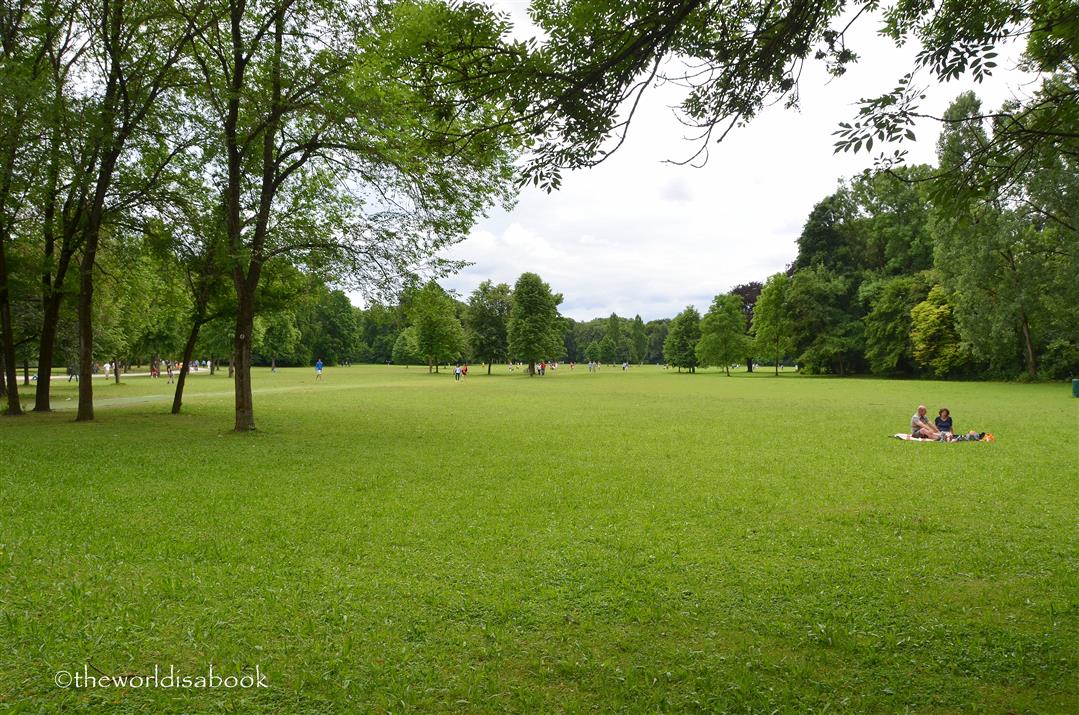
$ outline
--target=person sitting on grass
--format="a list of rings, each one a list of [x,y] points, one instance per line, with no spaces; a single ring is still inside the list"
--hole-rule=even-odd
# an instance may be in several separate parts
[[[935,426],[940,433],[953,434],[953,426],[952,419],[950,415],[950,411],[946,408],[942,408],[938,411],[938,415],[934,421]]]
[[[928,410],[924,405],[920,405],[911,419],[911,433],[912,437],[931,440],[939,440],[943,439],[942,433],[934,424],[930,423],[926,416]]]
[[[979,432],[972,430],[965,434],[955,434],[953,430],[953,423],[950,412],[947,408],[941,408],[937,416],[934,421],[935,426],[941,434],[944,441],[979,441],[983,440],[990,441],[994,441],[993,434],[986,432]]]

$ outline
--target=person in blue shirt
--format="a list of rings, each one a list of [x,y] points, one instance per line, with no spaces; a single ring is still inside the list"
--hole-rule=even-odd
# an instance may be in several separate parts
[[[941,433],[953,434],[953,426],[952,419],[950,415],[950,411],[946,408],[941,408],[939,411],[937,416],[934,421],[936,427]]]
[[[315,364],[316,374],[316,381],[322,380],[321,379],[324,365],[320,357]]]

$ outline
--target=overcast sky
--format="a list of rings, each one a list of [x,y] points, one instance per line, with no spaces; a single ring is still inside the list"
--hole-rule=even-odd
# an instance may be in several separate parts
[[[843,78],[831,80],[820,63],[808,62],[800,83],[801,109],[770,108],[748,126],[731,132],[723,143],[711,147],[709,163],[701,169],[667,164],[663,160],[686,158],[694,149],[670,108],[683,96],[676,87],[649,90],[622,148],[601,166],[565,175],[561,190],[549,195],[535,188],[525,189],[512,211],[497,211],[476,226],[468,239],[445,254],[474,264],[441,284],[466,296],[484,279],[512,284],[523,271],[534,271],[565,297],[560,312],[579,321],[616,313],[629,318],[638,313],[646,320],[672,316],[691,303],[704,311],[715,294],[784,269],[796,256],[796,240],[812,206],[834,190],[838,181],[873,165],[869,155],[832,154],[836,123],[853,118],[857,99],[881,94],[912,66],[915,47],[899,49],[876,35],[873,19],[859,25],[850,45],[862,58]],[[1004,61],[996,78],[976,88],[987,106],[994,107],[1023,89],[1025,78]],[[928,122],[918,130],[918,141],[908,146],[911,162],[933,162],[938,126]],[[922,108],[938,115],[969,83],[954,83],[932,88]],[[509,12],[527,33],[527,3],[494,1],[490,4]]]

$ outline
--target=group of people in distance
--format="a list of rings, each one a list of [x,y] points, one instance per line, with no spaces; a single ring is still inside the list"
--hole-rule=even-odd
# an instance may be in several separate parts
[[[950,412],[947,408],[942,408],[938,411],[938,415],[931,423],[927,416],[927,408],[921,404],[911,419],[911,437],[920,439],[949,442],[962,441],[994,441],[993,434],[986,432],[977,432],[972,430],[964,434],[956,435],[953,430],[953,422]]]

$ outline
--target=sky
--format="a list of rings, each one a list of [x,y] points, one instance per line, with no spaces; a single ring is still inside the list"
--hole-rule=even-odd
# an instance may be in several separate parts
[[[646,320],[673,316],[690,304],[704,312],[715,295],[782,270],[796,258],[796,240],[813,205],[835,190],[839,181],[872,166],[870,154],[832,154],[836,124],[854,118],[857,99],[881,95],[912,67],[917,47],[898,48],[876,34],[876,22],[870,18],[855,27],[849,44],[862,58],[841,78],[831,79],[821,63],[808,62],[799,85],[801,101],[797,111],[778,105],[764,111],[747,126],[734,129],[721,144],[711,144],[709,162],[702,168],[673,165],[664,161],[685,159],[695,151],[671,108],[679,103],[683,91],[673,86],[654,88],[647,93],[622,148],[599,166],[563,175],[562,189],[550,194],[533,187],[524,189],[512,210],[497,210],[475,226],[468,238],[445,252],[445,257],[469,261],[472,265],[440,283],[465,298],[484,279],[513,284],[522,271],[536,272],[564,297],[560,313],[581,321],[616,313],[627,318],[639,314]],[[1002,51],[998,75],[979,86],[960,81],[930,88],[922,109],[939,115],[958,94],[974,86],[988,108],[1022,92],[1030,78],[1014,68],[1017,51]],[[927,121],[917,128],[918,141],[907,145],[908,161],[933,163],[938,125]],[[524,1],[491,0],[490,5],[513,15],[518,35],[531,33]]]

